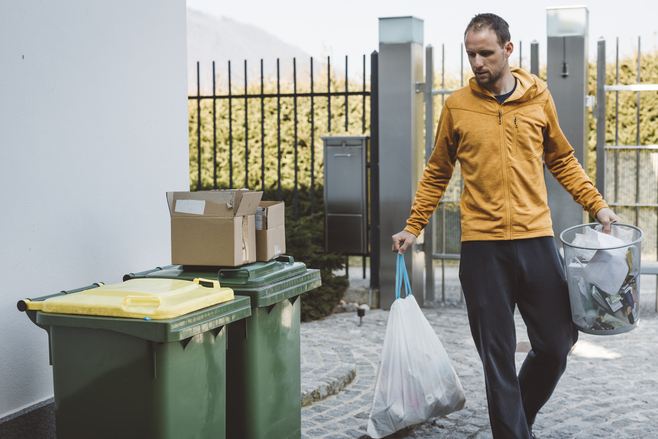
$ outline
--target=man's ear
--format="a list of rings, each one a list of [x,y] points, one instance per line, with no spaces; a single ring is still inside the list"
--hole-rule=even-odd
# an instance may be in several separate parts
[[[510,41],[511,42],[507,42],[504,47],[505,53],[506,58],[509,58],[513,52],[514,46],[512,42]]]

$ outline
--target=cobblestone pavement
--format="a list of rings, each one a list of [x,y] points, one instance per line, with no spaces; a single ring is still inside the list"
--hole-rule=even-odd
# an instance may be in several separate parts
[[[658,438],[658,321],[654,303],[644,304],[638,328],[628,333],[612,336],[595,336],[581,333],[577,344],[570,357],[568,367],[552,398],[540,412],[535,425],[535,432],[539,438],[610,438],[625,439]],[[336,314],[323,320],[301,324],[302,350],[302,388],[307,390],[307,405],[302,408],[302,437],[332,439],[368,438],[365,432],[373,396],[374,381],[389,312],[381,310],[371,310],[366,313],[361,327],[356,313]],[[481,364],[471,337],[465,309],[457,303],[451,306],[423,310],[452,360],[466,394],[466,409],[395,433],[391,438],[427,438],[480,439],[491,438]],[[527,337],[521,316],[516,314],[518,351],[523,351]],[[517,368],[523,361],[526,352],[517,352]],[[647,278],[652,289],[653,278]],[[315,397],[308,396],[315,391]]]

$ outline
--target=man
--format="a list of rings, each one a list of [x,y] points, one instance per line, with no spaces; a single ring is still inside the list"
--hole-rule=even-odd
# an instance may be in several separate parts
[[[577,339],[577,332],[572,323],[567,286],[561,259],[555,245],[544,179],[542,157],[550,172],[584,209],[592,214],[609,233],[611,222],[621,221],[608,207],[576,159],[573,150],[559,127],[554,102],[544,82],[520,69],[510,69],[509,58],[513,50],[508,25],[503,19],[493,14],[479,14],[472,19],[465,32],[465,47],[474,75],[468,86],[454,92],[445,102],[438,125],[434,150],[419,185],[406,228],[393,237],[393,250],[401,254],[416,240],[444,193],[452,174],[456,160],[460,161],[464,185],[461,201],[462,244],[460,274],[472,335],[483,364],[490,421],[494,439],[533,439],[532,425],[539,410],[547,402],[566,367],[567,355]],[[514,316],[515,305],[519,309],[527,326],[531,349],[517,377],[514,358],[516,348]]]

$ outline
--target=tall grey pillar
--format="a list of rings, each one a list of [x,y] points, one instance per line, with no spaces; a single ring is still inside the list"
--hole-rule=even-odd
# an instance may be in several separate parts
[[[395,299],[394,285],[396,256],[391,251],[392,244],[391,236],[404,228],[424,166],[423,121],[423,94],[415,92],[415,84],[423,81],[423,21],[414,17],[379,18],[379,139],[380,199],[380,304],[383,309],[389,309]],[[405,257],[414,296],[422,307],[424,300],[424,256],[415,245],[407,250]],[[422,234],[418,241],[422,243]]]
[[[588,41],[588,9],[583,6],[571,7],[547,8],[547,84],[555,102],[560,125],[565,135],[574,149],[576,157],[585,170],[587,169],[587,115],[585,102],[587,93],[588,67],[587,45]],[[549,171],[545,170],[546,183],[548,194],[548,203],[551,213],[556,242],[559,244],[559,234],[567,228],[586,222],[586,213],[560,185],[552,176]]]

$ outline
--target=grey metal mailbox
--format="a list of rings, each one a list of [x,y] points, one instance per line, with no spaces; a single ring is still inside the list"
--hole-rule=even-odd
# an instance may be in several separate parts
[[[356,255],[364,255],[368,253],[367,227],[367,197],[366,174],[367,152],[369,136],[323,136],[324,150],[324,193],[325,215],[325,235],[327,251]]]

